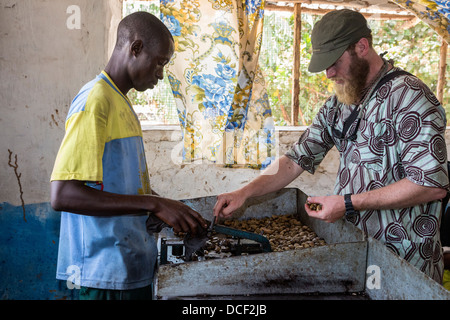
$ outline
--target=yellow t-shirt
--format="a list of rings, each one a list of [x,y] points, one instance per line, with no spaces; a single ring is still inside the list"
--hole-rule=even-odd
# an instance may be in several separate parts
[[[143,144],[141,126],[128,98],[123,95],[106,73],[102,72],[99,76],[84,87],[73,101],[66,122],[66,133],[57,156],[52,174],[51,180],[77,180],[103,183],[105,191],[127,194],[150,194],[150,188]],[[119,186],[125,179],[129,185],[131,179],[132,184],[127,186]]]
[[[108,192],[131,195],[146,194],[151,193],[141,128],[140,123],[127,97],[123,95],[106,73],[102,72],[98,77],[83,87],[72,103],[66,122],[66,133],[55,162],[51,180],[77,180],[86,182],[88,186]],[[57,279],[66,280],[71,277],[74,269],[79,271],[79,286],[118,290],[127,290],[147,286],[152,283],[157,254],[157,247],[154,237],[147,232],[146,225],[147,216],[118,215],[106,218],[62,212],[57,270]]]

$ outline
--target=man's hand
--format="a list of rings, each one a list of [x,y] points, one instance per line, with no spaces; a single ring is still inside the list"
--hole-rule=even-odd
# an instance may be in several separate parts
[[[342,218],[345,214],[345,204],[343,196],[334,195],[332,196],[308,197],[307,202],[305,205],[305,209],[307,213],[310,217],[316,218],[324,221],[332,223]],[[321,209],[315,210],[311,209],[309,203],[314,204],[318,204],[321,206],[317,206]]]
[[[299,165],[284,155],[275,161],[256,178],[244,187],[229,193],[222,194],[217,197],[217,201],[214,207],[214,216],[219,216],[225,218],[230,218],[234,212],[243,206],[246,200],[258,196],[262,196],[281,189],[288,185],[304,171]]]
[[[53,181],[51,184],[51,203],[54,210],[59,211],[65,211],[83,215],[108,217],[109,216],[134,215],[146,215],[150,212],[167,224],[174,228],[175,232],[190,232],[194,234],[201,228],[207,228],[207,224],[200,214],[181,202],[153,195],[125,195],[106,192],[94,189],[85,185],[83,181]]]
[[[159,198],[154,200],[155,206],[151,213],[164,222],[173,228],[175,232],[183,232],[187,233],[196,234],[200,231],[201,228],[206,229],[208,225],[201,215],[197,212],[192,209],[188,206],[179,201],[174,200],[165,198]]]
[[[238,209],[243,206],[247,198],[238,190],[236,191],[222,194],[217,197],[217,201],[213,209],[214,215],[225,218],[230,218],[234,212]]]
[[[406,208],[433,201],[440,200],[446,196],[447,190],[442,188],[421,186],[409,180],[407,177],[387,186],[358,194],[352,194],[352,201],[355,211],[374,210],[384,210]],[[305,204],[305,209],[309,216],[320,219],[327,222],[334,222],[345,216],[345,205],[344,196],[333,195],[331,196],[309,197],[307,202],[320,204],[322,208],[318,211],[311,210],[307,204]]]

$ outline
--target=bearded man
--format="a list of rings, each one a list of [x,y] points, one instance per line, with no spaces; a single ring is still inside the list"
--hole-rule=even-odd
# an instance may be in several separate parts
[[[311,216],[331,223],[343,218],[355,225],[368,235],[384,243],[388,248],[438,282],[442,284],[443,264],[439,230],[442,212],[442,199],[446,196],[449,185],[447,166],[447,153],[444,135],[446,124],[445,111],[431,91],[421,80],[395,67],[376,52],[372,46],[371,30],[362,14],[348,9],[329,12],[314,26],[311,37],[313,52],[309,67],[309,72],[320,72],[325,70],[328,78],[335,82],[335,94],[328,99],[319,111],[312,124],[286,154],[278,159],[268,170],[270,174],[261,175],[245,186],[235,191],[219,195],[214,210],[215,216],[230,217],[249,197],[261,196],[285,187],[306,170],[312,174],[331,148],[336,147],[340,154],[340,164],[333,196],[308,197],[308,202],[320,204],[322,209],[315,212],[305,205],[306,212]]]

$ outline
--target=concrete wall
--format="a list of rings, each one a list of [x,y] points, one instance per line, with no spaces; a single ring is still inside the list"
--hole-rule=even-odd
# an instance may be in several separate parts
[[[55,153],[58,149],[64,130],[65,117],[72,98],[87,80],[93,78],[101,71],[107,60],[108,52],[109,27],[111,23],[112,11],[108,1],[38,0],[24,0],[18,1],[0,0],[0,91],[1,99],[0,124],[2,138],[0,142],[1,157],[0,186],[2,193],[2,200],[17,205],[21,204],[17,178],[8,162],[10,149],[13,157],[17,156],[18,171],[22,174],[21,179],[24,202],[29,203],[40,202],[48,199],[48,181],[52,169]],[[70,5],[78,5],[81,13],[81,29],[68,29],[67,21],[72,15],[65,12]]]
[[[115,30],[121,15],[121,0],[0,0],[0,218],[0,299],[70,299],[76,297],[76,291],[69,291],[64,284],[55,280],[56,261],[59,235],[59,214],[50,208],[49,181],[55,157],[64,134],[64,122],[71,101],[83,84],[95,77],[105,66],[115,40]],[[228,169],[209,164],[180,165],[177,161],[181,145],[181,130],[176,126],[145,130],[144,135],[152,186],[160,195],[176,199],[182,199],[215,195],[236,189],[261,173],[250,169]],[[332,194],[337,168],[337,151],[332,150],[315,175],[305,174],[290,185],[312,195]],[[287,128],[279,131],[280,154],[284,153],[290,145],[297,140],[301,132]],[[66,10],[74,4],[80,9],[80,28],[70,29],[67,24],[73,22],[75,12]]]
[[[64,134],[64,122],[71,101],[83,84],[97,75],[105,65],[111,49],[109,28],[113,26],[114,31],[121,16],[121,1],[91,0],[0,0],[0,194],[0,298],[5,299],[54,299],[70,297],[74,292],[68,292],[55,281],[55,270],[59,231],[59,214],[50,209],[49,202],[49,181],[55,156]],[[68,10],[74,4],[79,11],[79,17],[76,11]]]
[[[258,170],[226,168],[212,164],[204,163],[181,165],[180,152],[182,147],[181,130],[177,125],[169,127],[162,127],[144,128],[144,139],[147,152],[146,154],[150,172],[152,188],[161,195],[177,199],[182,199],[215,195],[234,190],[246,184],[262,173]],[[299,188],[309,195],[324,195],[333,193],[335,179],[338,168],[338,151],[334,148],[329,153],[314,175],[306,172],[288,186]],[[277,132],[277,138],[279,149],[279,155],[284,154],[292,144],[296,142],[305,129],[301,127],[293,128],[286,128],[278,127]]]

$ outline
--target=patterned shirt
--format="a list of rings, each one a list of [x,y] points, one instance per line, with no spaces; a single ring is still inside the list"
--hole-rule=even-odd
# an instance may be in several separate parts
[[[357,130],[356,140],[338,139],[333,136],[332,127],[342,131],[344,122],[356,106],[349,106],[339,103],[335,96],[330,97],[319,111],[312,124],[286,154],[291,159],[303,168],[313,174],[329,150],[335,145],[340,154],[340,163],[335,186],[335,194],[342,195],[349,193],[357,194],[383,187],[405,178],[421,186],[448,188],[449,184],[447,169],[447,152],[444,137],[446,122],[445,112],[437,99],[427,86],[416,77],[402,75],[388,81],[375,92],[360,112],[361,118],[358,129],[356,120],[350,127],[345,137],[348,137]],[[370,236],[384,243],[388,248],[437,281],[442,282],[443,264],[439,230],[442,201],[434,201],[413,207],[394,210],[372,210],[362,211],[352,218],[347,219]]]

